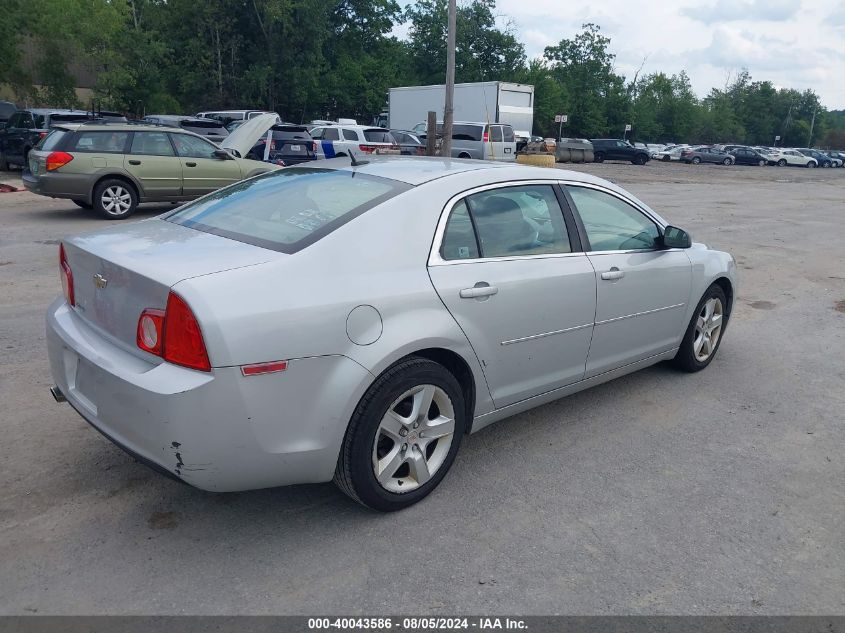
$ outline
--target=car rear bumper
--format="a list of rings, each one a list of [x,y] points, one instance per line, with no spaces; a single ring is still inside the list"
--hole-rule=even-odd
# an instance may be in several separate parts
[[[26,168],[21,176],[25,188],[32,193],[56,198],[77,199],[90,203],[90,186],[88,182],[88,178],[77,174],[46,173],[34,175]]]
[[[53,379],[70,405],[107,438],[158,471],[165,471],[202,490],[231,491],[331,480],[349,417],[372,379],[368,371],[344,355],[291,359],[287,371],[245,378],[238,367],[219,367],[206,374],[167,363],[153,364],[129,352],[91,326],[60,298],[50,306],[47,316],[47,345]]]

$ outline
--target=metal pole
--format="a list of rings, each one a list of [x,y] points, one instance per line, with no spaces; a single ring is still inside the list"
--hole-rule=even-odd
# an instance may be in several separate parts
[[[429,111],[427,115],[427,124],[426,147],[426,156],[435,156],[436,152],[436,111]]]
[[[559,129],[558,142],[561,142],[562,138],[562,118],[559,122]]]
[[[812,142],[812,138],[817,109],[817,106],[814,110],[811,122],[811,125],[808,138],[807,146],[811,148]]]
[[[449,0],[448,11],[447,58],[445,100],[443,127],[443,135],[441,147],[441,156],[451,157],[451,146],[454,110],[455,58],[456,38],[456,0]]]

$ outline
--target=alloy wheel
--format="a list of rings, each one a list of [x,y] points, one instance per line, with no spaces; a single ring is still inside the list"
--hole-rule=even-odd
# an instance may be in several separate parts
[[[722,301],[717,297],[713,297],[706,301],[697,318],[693,343],[693,352],[698,362],[704,362],[712,355],[716,348],[721,334],[724,314]]]
[[[110,215],[124,215],[131,207],[132,199],[131,194],[126,188],[116,185],[112,185],[104,190],[101,196],[101,202],[103,210]]]
[[[451,399],[442,388],[429,384],[416,386],[406,391],[392,403],[383,417],[377,430],[372,453],[372,465],[375,478],[383,488],[394,493],[404,493],[415,489],[429,481],[445,462],[454,438],[455,424],[455,413]]]

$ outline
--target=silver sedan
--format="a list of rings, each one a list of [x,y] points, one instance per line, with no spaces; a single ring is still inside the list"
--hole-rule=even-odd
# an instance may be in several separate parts
[[[229,491],[333,480],[354,499],[379,510],[397,510],[419,501],[440,483],[454,460],[463,435],[520,412],[667,359],[686,371],[700,371],[712,361],[724,334],[736,294],[736,269],[732,256],[693,242],[642,202],[606,180],[569,171],[471,161],[418,158],[377,158],[354,165],[343,159],[273,172],[230,186],[162,216],[65,240],[60,247],[60,273],[65,293],[48,308],[47,339],[56,399],[67,402],[108,439],[154,468],[204,490]]]

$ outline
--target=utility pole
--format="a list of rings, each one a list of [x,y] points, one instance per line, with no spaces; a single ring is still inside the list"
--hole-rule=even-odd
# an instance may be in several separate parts
[[[812,115],[811,125],[808,138],[807,147],[811,147],[815,118],[816,118],[817,106],[814,108],[813,117]]]
[[[441,156],[451,157],[451,146],[454,111],[455,58],[456,40],[456,0],[449,0],[448,7],[447,57],[445,100],[443,127],[443,134],[441,148]]]

